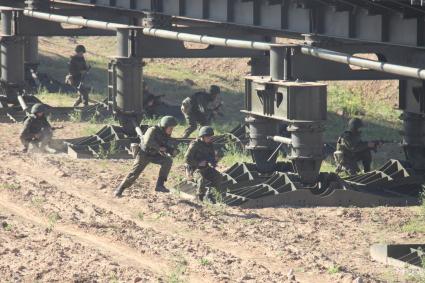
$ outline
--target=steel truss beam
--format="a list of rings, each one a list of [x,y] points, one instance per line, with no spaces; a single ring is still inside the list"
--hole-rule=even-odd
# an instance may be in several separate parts
[[[195,34],[185,33],[176,31],[152,28],[144,28],[139,26],[135,26],[99,21],[68,16],[56,15],[47,13],[24,10],[24,15],[49,21],[79,25],[91,28],[116,31],[120,29],[136,30],[144,35],[154,37],[182,41],[207,44],[215,46],[238,48],[263,51],[270,51],[271,46],[283,46],[266,42],[252,41],[245,40],[224,38]],[[303,54],[339,63],[352,65],[377,71],[413,78],[425,79],[425,70],[382,62],[359,58],[351,55],[309,46],[304,46],[300,49]]]

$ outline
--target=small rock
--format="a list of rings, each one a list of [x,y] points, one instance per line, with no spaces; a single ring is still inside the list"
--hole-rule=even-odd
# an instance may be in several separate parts
[[[142,280],[142,278],[138,277],[137,276],[134,280],[134,283],[141,282]]]
[[[106,184],[100,184],[98,187],[99,190],[102,190],[108,187],[107,186]]]
[[[295,280],[295,276],[293,270],[294,269],[290,269],[287,275],[287,279],[290,280]]]
[[[356,278],[351,282],[356,283],[363,283],[363,281],[361,277],[358,277]]]

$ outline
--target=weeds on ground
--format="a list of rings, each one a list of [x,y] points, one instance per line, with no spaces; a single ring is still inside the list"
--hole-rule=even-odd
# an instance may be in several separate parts
[[[208,266],[212,264],[210,260],[206,258],[201,258],[199,261],[200,265],[204,266]]]
[[[47,230],[48,232],[52,232],[57,222],[60,218],[60,215],[56,212],[54,212],[48,215],[48,221]]]
[[[138,212],[137,216],[139,220],[143,221],[144,220],[145,214],[144,212]]]
[[[100,146],[99,149],[98,157],[101,159],[108,159],[115,155],[118,151],[118,149],[117,142],[114,140],[110,142],[110,146],[107,148],[102,147],[104,146]]]
[[[0,184],[0,189],[11,190],[19,190],[21,188],[20,185],[11,183],[4,183]]]
[[[166,282],[171,283],[183,283],[187,281],[186,279],[185,281],[184,275],[186,272],[188,264],[187,260],[182,256],[179,256],[175,261],[174,267],[173,268],[166,278]]]
[[[118,283],[119,281],[118,275],[116,273],[112,272],[111,271],[109,278],[109,283]]]
[[[41,210],[44,202],[45,202],[45,199],[43,197],[39,197],[36,196],[32,197],[31,202],[38,210]]]
[[[422,249],[419,248],[418,251],[418,256],[420,257],[421,263],[421,269],[417,270],[409,270],[409,273],[407,277],[408,282],[425,283],[425,255],[422,250]]]
[[[421,194],[421,205],[419,206],[419,210],[417,215],[418,216],[411,220],[402,227],[402,231],[405,232],[412,232],[425,233],[425,186],[423,186],[423,190],[424,190]]]
[[[11,231],[13,229],[13,225],[6,222],[3,222],[2,224],[2,228],[6,231]]]
[[[80,131],[80,135],[84,136],[88,136],[96,134],[99,130],[99,124],[84,124],[84,125]]]
[[[168,214],[166,211],[162,211],[160,212],[156,215],[155,220],[158,220],[169,215]]]
[[[341,270],[340,266],[338,265],[333,265],[329,267],[328,266],[327,272],[330,274],[335,274],[340,272]]]
[[[72,122],[82,122],[83,118],[82,120],[82,112],[80,111],[74,111],[69,114],[69,120]]]

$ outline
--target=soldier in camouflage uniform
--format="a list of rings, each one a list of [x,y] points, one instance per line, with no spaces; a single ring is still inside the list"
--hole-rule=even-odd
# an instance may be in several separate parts
[[[30,143],[31,143],[43,149],[50,143],[52,136],[52,128],[50,124],[47,120],[45,114],[47,108],[45,104],[37,103],[33,105],[31,111],[31,115],[29,115],[25,118],[23,130],[20,135],[20,139],[23,146],[23,152],[27,152]]]
[[[207,193],[206,183],[211,181],[211,187],[215,188],[223,197],[225,193],[221,186],[222,180],[222,176],[215,168],[217,164],[217,158],[212,139],[214,135],[213,127],[205,126],[200,129],[198,138],[191,143],[185,155],[185,161],[187,168],[190,173],[193,173],[197,182],[197,198],[201,201],[203,201]]]
[[[169,142],[174,128],[177,124],[177,120],[171,116],[164,116],[157,126],[150,127],[145,133],[131,171],[125,178],[115,191],[115,197],[121,197],[124,190],[132,185],[150,162],[161,166],[155,189],[155,191],[162,192],[170,192],[164,185],[164,183],[167,179],[173,162],[170,153]]]
[[[75,49],[75,54],[70,58],[69,67],[69,73],[66,78],[66,83],[74,87],[78,92],[79,97],[77,99],[74,104],[74,107],[78,106],[82,102],[85,107],[89,104],[89,89],[83,85],[83,80],[85,73],[91,68],[87,64],[84,57],[84,53],[86,53],[86,48],[82,45],[77,45]]]
[[[144,98],[143,103],[144,110],[147,118],[155,118],[155,116],[160,116],[157,111],[157,107],[161,104],[163,103],[160,99],[164,96],[162,95],[155,95],[149,91],[149,90],[147,85],[145,81],[143,84],[143,94]]]
[[[183,138],[188,138],[192,132],[196,130],[198,123],[202,126],[207,126],[210,122],[210,114],[208,108],[209,104],[216,100],[217,95],[220,93],[220,88],[215,85],[211,85],[210,92],[198,92],[194,94],[189,98],[185,99],[182,104],[182,111],[189,126],[185,129],[184,133]]]
[[[361,119],[357,118],[354,118],[349,121],[348,128],[339,138],[337,142],[337,146],[334,155],[337,166],[337,172],[345,171],[350,175],[354,175],[359,173],[360,169],[357,163],[362,161],[364,172],[369,172],[371,169],[371,165],[372,159],[371,150],[375,150],[378,144],[374,142],[370,142],[362,141],[360,128],[363,127],[363,123]]]

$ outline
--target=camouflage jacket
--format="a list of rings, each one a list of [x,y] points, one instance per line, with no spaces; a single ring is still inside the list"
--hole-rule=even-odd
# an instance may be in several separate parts
[[[144,133],[143,138],[143,142],[141,146],[142,150],[147,153],[150,154],[155,154],[159,153],[160,147],[167,147],[169,142],[171,138],[165,132],[161,127],[157,126],[153,126],[149,128],[148,128],[146,132]]]
[[[191,103],[192,105],[191,110],[192,112],[196,112],[204,114],[208,109],[209,104],[214,101],[213,97],[210,93],[206,92],[196,92],[198,93],[194,93],[191,97]]]
[[[38,118],[34,115],[33,114],[28,116],[27,116],[24,122],[24,126],[20,136],[24,138],[32,136],[46,130],[51,130],[51,126],[49,122],[47,120],[45,116]]]
[[[71,56],[69,64],[69,73],[73,78],[76,81],[80,81],[82,78],[82,72],[88,70],[88,66],[87,65],[84,57],[76,56],[78,55],[74,55],[72,56]]]
[[[344,155],[354,155],[369,149],[368,147],[368,143],[361,140],[361,133],[359,132],[345,131],[339,138],[337,143],[337,147],[336,149],[337,151],[341,151]]]
[[[203,140],[199,138],[194,141],[192,141],[188,148],[185,155],[185,163],[190,166],[191,169],[194,170],[199,168],[199,163],[203,161],[207,161],[209,163],[214,166],[216,162],[215,158],[216,156],[213,144],[208,144],[202,141]]]

